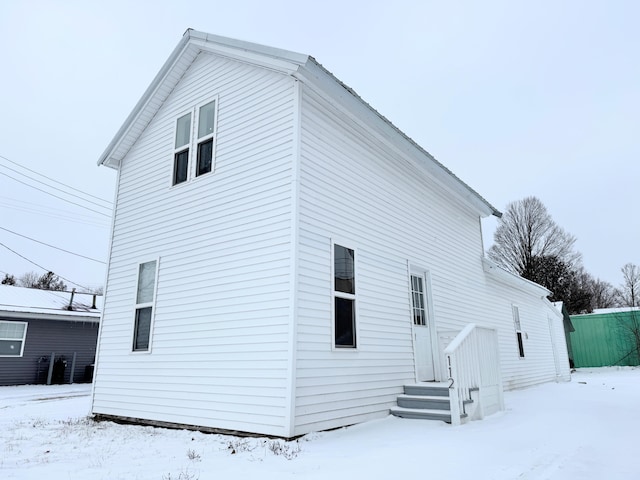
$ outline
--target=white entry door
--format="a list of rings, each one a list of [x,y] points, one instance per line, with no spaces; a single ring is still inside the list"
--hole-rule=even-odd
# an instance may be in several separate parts
[[[413,321],[414,343],[415,352],[416,374],[418,381],[431,381],[435,379],[434,372],[434,366],[432,342],[432,326],[430,323],[428,303],[429,299],[426,290],[427,284],[425,272],[421,274],[411,273],[411,282],[412,316]]]

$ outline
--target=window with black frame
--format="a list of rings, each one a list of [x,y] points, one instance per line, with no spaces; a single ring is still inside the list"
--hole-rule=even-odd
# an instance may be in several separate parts
[[[334,247],[334,343],[335,347],[346,348],[356,348],[356,327],[355,262],[355,255],[354,250],[335,244]]]
[[[191,178],[196,177],[212,172],[214,168],[217,104],[217,100],[212,100],[177,118],[175,126],[175,135],[172,185],[177,185],[186,182]]]

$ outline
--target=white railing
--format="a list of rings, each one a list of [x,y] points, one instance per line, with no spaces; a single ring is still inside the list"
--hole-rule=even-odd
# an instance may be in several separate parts
[[[458,334],[444,350],[445,366],[450,384],[449,389],[451,417],[451,423],[458,426],[461,422],[461,415],[466,414],[475,418],[481,418],[496,411],[504,409],[503,389],[500,369],[497,331],[493,329],[478,327],[474,324],[469,324]],[[467,400],[473,400],[473,415],[466,411]]]

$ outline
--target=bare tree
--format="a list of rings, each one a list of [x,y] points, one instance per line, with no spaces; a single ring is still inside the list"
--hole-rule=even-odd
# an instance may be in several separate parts
[[[536,264],[540,258],[552,258],[571,268],[578,265],[581,255],[574,250],[575,238],[556,224],[541,201],[535,197],[528,197],[521,200],[509,203],[494,234],[494,245],[488,250],[488,256],[499,265],[516,274],[532,280],[536,275]]]
[[[104,287],[102,286],[99,286],[88,289],[90,290],[86,293],[89,293],[99,295],[104,295]]]
[[[25,274],[19,279],[21,286],[46,290],[64,291],[67,287],[65,283],[56,275],[50,271],[40,276],[34,272],[29,272]]]
[[[30,288],[34,288],[38,281],[39,275],[35,272],[31,271],[26,273],[19,277],[18,282],[19,286]]]
[[[549,298],[550,301],[562,301],[570,314],[590,313],[593,309],[593,294],[592,285],[595,280],[580,266],[572,267],[554,257],[535,257],[532,261],[531,275],[528,279],[544,286],[552,292]]]
[[[616,304],[616,289],[609,283],[599,279],[593,279],[591,283],[592,301],[592,308],[597,309],[614,307]]]
[[[636,307],[640,306],[640,269],[637,265],[630,263],[626,263],[621,269],[623,277],[623,283],[617,291],[618,303],[620,307]]]
[[[637,265],[630,263],[626,263],[621,269],[623,281],[619,289],[616,290],[618,306],[623,307],[623,311],[616,313],[618,320],[618,326],[620,334],[625,340],[628,350],[624,357],[620,360],[621,364],[631,364],[636,365],[640,363],[640,310],[636,309],[640,306],[640,269]]]
[[[7,273],[5,273],[5,276],[1,283],[1,284],[5,285],[9,285],[12,286],[16,284],[16,279],[14,275],[11,275]]]

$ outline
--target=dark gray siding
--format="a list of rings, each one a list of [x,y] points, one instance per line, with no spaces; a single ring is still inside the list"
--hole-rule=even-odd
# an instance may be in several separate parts
[[[27,332],[23,356],[19,358],[0,357],[0,385],[12,385],[42,383],[46,382],[49,363],[52,352],[58,357],[64,357],[67,363],[64,373],[64,383],[69,383],[74,351],[76,355],[76,363],[74,375],[74,383],[84,382],[85,368],[94,362],[97,341],[98,323],[85,321],[69,321],[34,319],[11,319],[0,317],[1,321],[19,321],[28,323]]]

